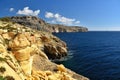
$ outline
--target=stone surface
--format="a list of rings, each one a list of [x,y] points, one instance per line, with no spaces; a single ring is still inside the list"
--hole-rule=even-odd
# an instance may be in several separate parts
[[[77,79],[75,80],[89,80],[89,79],[74,72],[66,68],[62,65],[58,65],[48,60],[46,60],[40,56],[38,55],[34,55],[33,62],[33,70],[37,71],[36,70],[48,71],[55,72],[60,71],[64,73],[64,72],[68,74],[70,75],[68,76],[71,76],[73,78],[75,78],[71,80]],[[67,80],[66,78],[65,80]],[[38,62],[40,63],[37,63]],[[54,76],[54,75],[53,74],[53,76]],[[56,78],[56,77],[55,76],[55,78]],[[63,78],[63,80],[64,80],[64,79]],[[68,78],[68,80],[69,80],[69,79]]]
[[[65,42],[62,41],[58,38],[49,33],[41,31],[37,31],[15,23],[11,22],[0,21],[0,31],[1,29],[0,36],[0,76],[1,76],[5,79],[6,77],[15,80],[88,80],[88,79],[69,70],[62,65],[58,65],[54,63],[53,63],[48,59],[53,59],[60,58],[67,55],[67,48]]]

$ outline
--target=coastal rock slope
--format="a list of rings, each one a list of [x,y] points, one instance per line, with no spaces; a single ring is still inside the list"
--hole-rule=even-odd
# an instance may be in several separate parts
[[[8,17],[11,21],[16,22],[20,24],[24,25],[31,28],[38,30],[50,32],[86,32],[89,30],[85,27],[79,26],[68,26],[57,24],[51,24],[47,23],[43,20],[37,17],[33,16],[14,16],[12,17]]]
[[[58,38],[49,33],[41,31],[34,30],[32,29],[16,23],[8,21],[0,21],[0,80],[88,80],[88,78],[82,76],[77,74],[74,72],[66,68],[61,64],[62,65],[58,65],[50,61],[49,59],[53,59],[60,58],[67,55],[67,48],[65,43]]]

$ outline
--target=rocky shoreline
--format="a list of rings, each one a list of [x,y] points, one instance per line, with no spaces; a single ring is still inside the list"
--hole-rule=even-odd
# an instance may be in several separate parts
[[[49,59],[59,59],[62,57],[67,56],[67,48],[66,43],[62,41],[58,38],[47,32],[34,30],[30,28],[10,21],[6,21],[0,20],[0,77],[1,75],[0,79],[7,80],[89,80],[89,79],[78,74],[66,68],[61,64],[62,65],[58,65],[50,61]]]
[[[81,26],[69,26],[57,24],[51,24],[46,22],[42,19],[39,18],[35,16],[14,16],[10,17],[4,17],[1,19],[6,19],[12,21],[12,22],[16,22],[17,23],[31,28],[42,31],[50,32],[54,33],[53,32],[57,33],[60,32],[87,32],[88,30],[88,28]]]

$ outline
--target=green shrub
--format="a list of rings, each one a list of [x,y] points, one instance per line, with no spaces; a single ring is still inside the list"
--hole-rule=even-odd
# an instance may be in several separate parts
[[[0,56],[0,61],[6,61],[6,59],[1,57]]]
[[[0,76],[0,80],[5,80],[3,76]]]

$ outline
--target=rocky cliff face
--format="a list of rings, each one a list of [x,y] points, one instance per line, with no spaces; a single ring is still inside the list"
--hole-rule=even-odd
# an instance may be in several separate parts
[[[82,76],[77,74],[66,68],[62,65],[58,65],[49,61],[49,59],[60,58],[67,55],[67,48],[65,43],[56,37],[49,33],[41,31],[34,30],[24,26],[20,25],[19,24],[7,21],[8,22],[2,21],[0,21],[0,80],[88,80],[88,79]]]
[[[23,24],[24,25],[38,30],[52,32],[86,32],[89,30],[87,28],[79,26],[68,26],[56,24],[51,24],[47,23],[43,20],[39,18],[32,16],[13,16],[15,17],[10,17],[10,19],[14,22],[18,22],[16,23]]]

